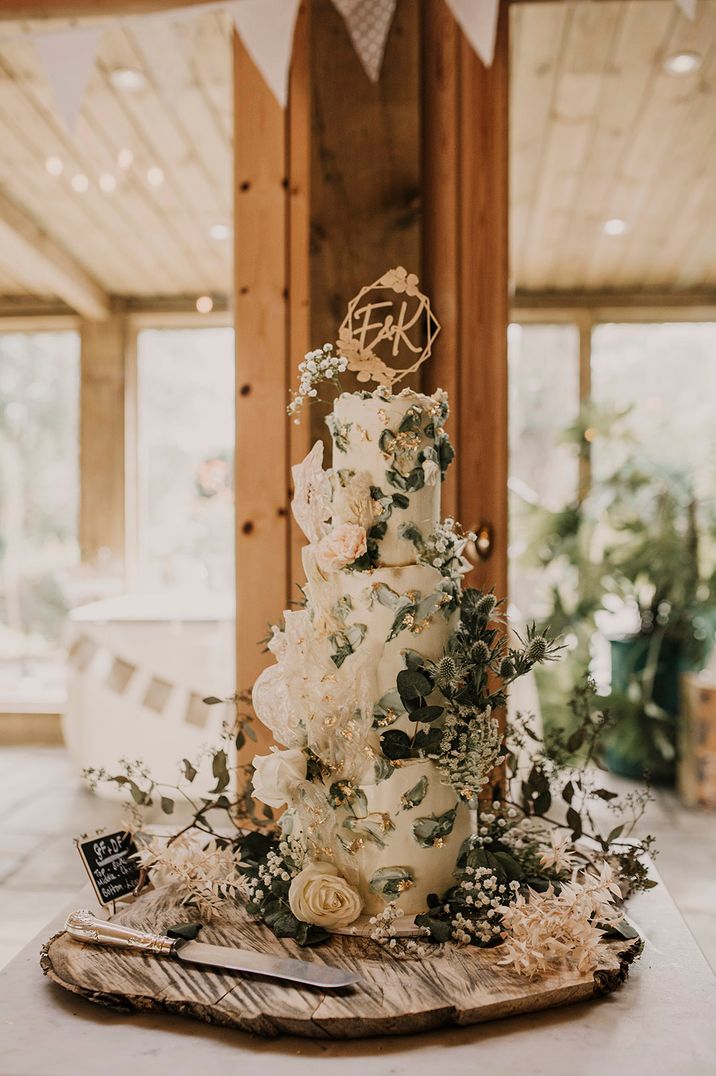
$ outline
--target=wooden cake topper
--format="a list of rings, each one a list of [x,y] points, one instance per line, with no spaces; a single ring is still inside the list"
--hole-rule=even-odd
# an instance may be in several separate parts
[[[346,316],[339,330],[337,351],[346,358],[349,368],[356,373],[358,382],[373,381],[389,387],[416,371],[429,356],[440,326],[432,312],[428,298],[418,289],[418,277],[400,266],[387,272],[374,283],[363,288],[349,303]],[[407,366],[395,369],[390,363],[399,356],[411,363]]]

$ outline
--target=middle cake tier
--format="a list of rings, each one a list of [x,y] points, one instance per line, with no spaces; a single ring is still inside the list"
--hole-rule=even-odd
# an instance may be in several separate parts
[[[430,661],[437,661],[442,655],[449,638],[456,628],[458,617],[451,595],[443,589],[444,580],[438,569],[422,564],[380,568],[364,571],[323,573],[310,547],[304,548],[304,566],[307,578],[307,608],[321,634],[326,633],[336,668],[336,680],[354,676],[352,654],[359,655],[362,668],[368,668],[373,682],[377,730],[391,727],[414,733],[415,728],[406,713],[396,712],[395,701],[397,675],[406,665],[406,653],[412,650]]]

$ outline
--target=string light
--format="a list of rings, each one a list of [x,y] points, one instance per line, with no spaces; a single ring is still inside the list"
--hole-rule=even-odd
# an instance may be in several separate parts
[[[71,177],[71,185],[74,191],[78,193],[86,193],[89,188],[89,179],[84,173],[77,173]]]
[[[164,181],[164,171],[158,166],[153,164],[147,171],[146,178],[149,185],[156,188],[160,187]]]
[[[46,170],[50,175],[57,176],[61,175],[65,169],[62,160],[57,156],[53,156],[46,157],[45,166]]]
[[[626,222],[620,218],[612,218],[603,222],[602,229],[605,234],[609,236],[618,236],[623,234],[627,229]]]
[[[223,241],[229,238],[231,230],[227,224],[221,223],[214,223],[209,230],[209,234],[212,239],[219,241]]]
[[[118,67],[110,71],[109,79],[113,87],[122,91],[134,93],[143,90],[147,84],[147,79],[143,72],[137,69],[129,67]]]
[[[125,170],[129,169],[133,163],[134,157],[133,151],[130,149],[125,147],[120,149],[117,156],[117,163],[119,167]]]
[[[101,190],[106,193],[111,193],[116,189],[117,183],[115,176],[111,173],[104,173],[99,178],[98,182]]]
[[[196,309],[199,313],[206,314],[210,313],[213,309],[214,304],[212,298],[207,295],[202,295],[197,298],[196,303]]]
[[[702,62],[702,58],[697,52],[691,51],[680,51],[672,54],[666,57],[663,62],[663,68],[666,73],[675,76],[685,76],[699,69]]]

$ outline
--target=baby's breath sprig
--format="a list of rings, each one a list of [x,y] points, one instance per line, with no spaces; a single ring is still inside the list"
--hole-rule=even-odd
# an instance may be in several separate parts
[[[316,398],[318,394],[316,386],[322,382],[331,382],[339,389],[338,375],[347,371],[348,361],[344,356],[334,354],[332,343],[325,343],[322,348],[306,353],[303,361],[299,365],[299,386],[287,409],[289,415],[296,416],[307,398]],[[294,422],[299,423],[298,419],[294,417]]]

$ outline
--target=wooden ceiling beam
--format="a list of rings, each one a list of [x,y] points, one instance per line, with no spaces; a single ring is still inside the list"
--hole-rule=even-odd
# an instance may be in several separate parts
[[[120,16],[130,16],[169,11],[176,8],[186,7],[186,0],[114,0],[110,3],[97,4],[97,0],[41,0],[37,2],[30,0],[0,0],[0,20],[39,20],[61,18],[92,18],[105,19]],[[191,5],[198,7],[213,2],[213,0],[191,0]]]
[[[0,190],[0,249],[6,259],[12,260],[13,266],[21,271],[23,279],[43,281],[44,291],[50,291],[75,311],[91,320],[104,320],[110,313],[111,301],[109,296],[92,277],[21,208]]]

